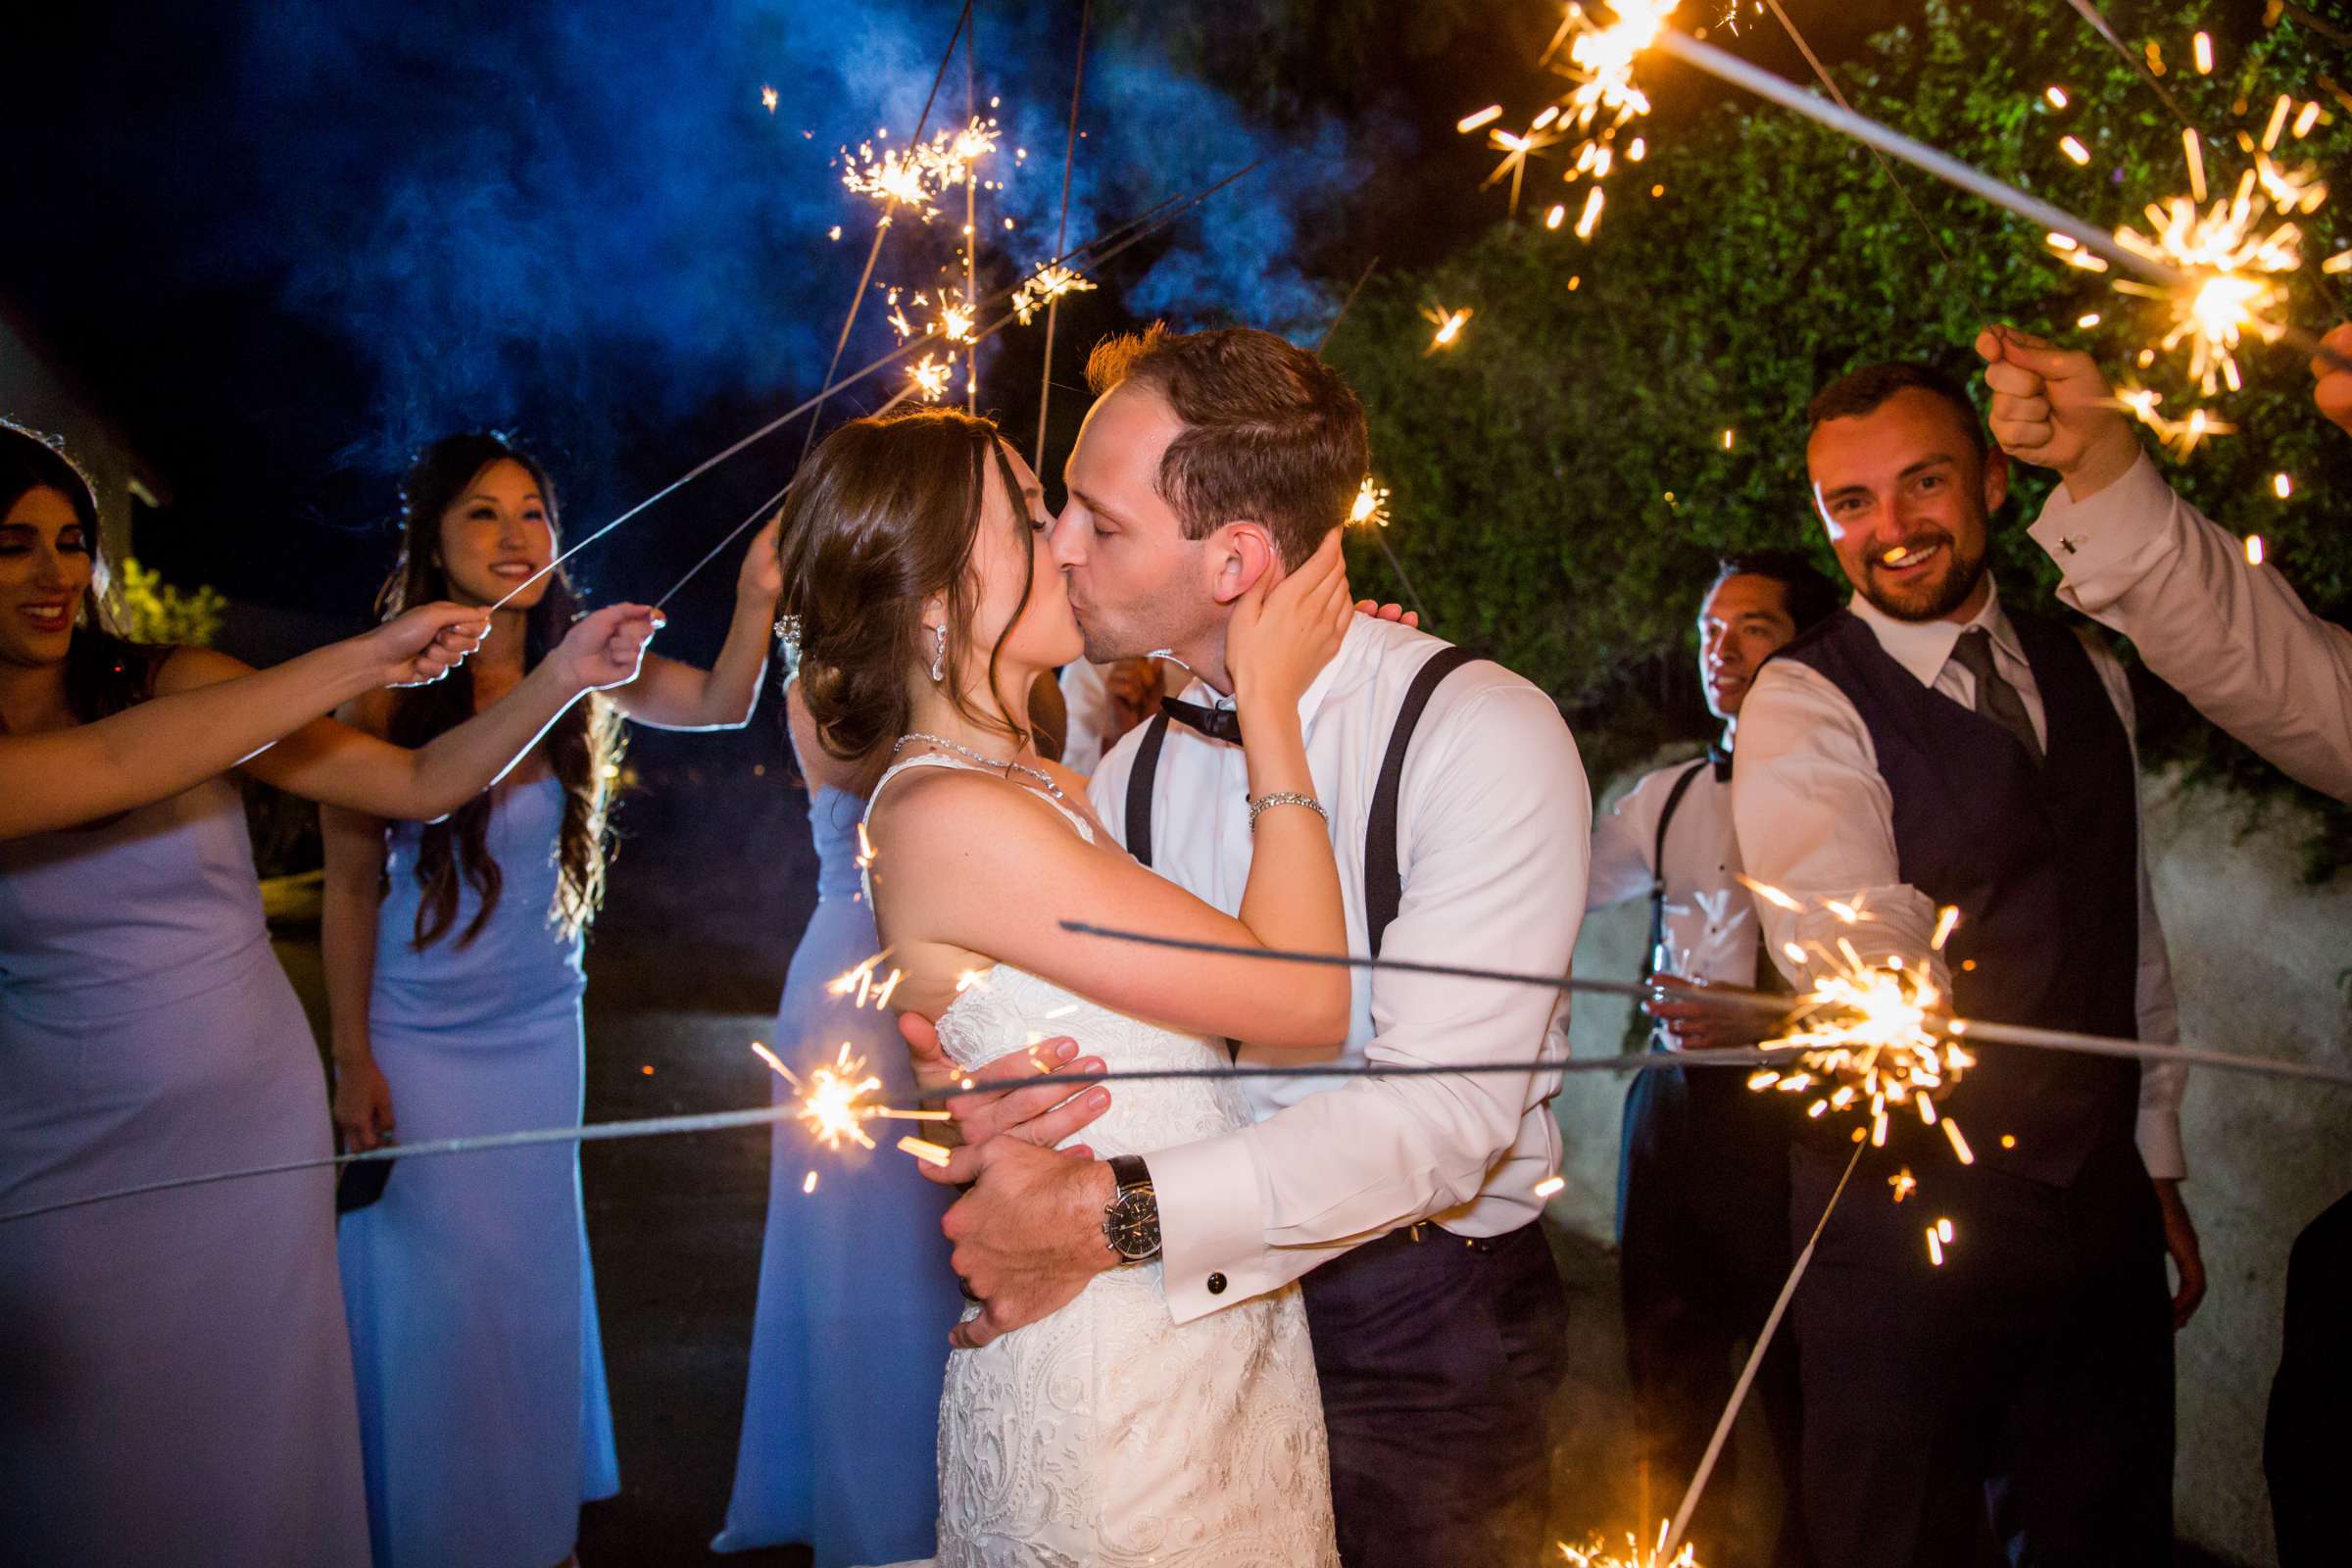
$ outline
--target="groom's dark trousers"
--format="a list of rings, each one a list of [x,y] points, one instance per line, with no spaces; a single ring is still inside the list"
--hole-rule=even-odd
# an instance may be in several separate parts
[[[1564,1292],[1547,1243],[1538,1222],[1493,1239],[1468,1239],[1424,1222],[1360,1247],[1305,1275],[1302,1285],[1328,1428],[1338,1543],[1344,1568],[1484,1568],[1540,1562],[1547,1546],[1550,1446],[1545,1406],[1565,1376],[1567,1314]]]

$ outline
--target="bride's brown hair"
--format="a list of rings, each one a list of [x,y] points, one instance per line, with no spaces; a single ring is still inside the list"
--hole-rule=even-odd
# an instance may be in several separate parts
[[[784,587],[780,609],[799,620],[800,684],[820,742],[831,756],[859,763],[859,782],[869,787],[887,763],[889,748],[910,725],[909,674],[932,664],[935,643],[922,624],[922,605],[931,595],[945,592],[948,662],[944,687],[960,714],[1025,747],[1032,737],[1007,720],[975,711],[964,698],[962,657],[975,608],[968,564],[980,532],[991,462],[1017,514],[1023,495],[996,422],[955,410],[937,409],[853,421],[826,437],[794,478],[782,514],[779,543]],[[997,678],[1000,655],[1034,587],[1034,554],[1024,549],[1025,575],[1020,600],[989,654],[988,680],[1000,713],[1010,711]]]

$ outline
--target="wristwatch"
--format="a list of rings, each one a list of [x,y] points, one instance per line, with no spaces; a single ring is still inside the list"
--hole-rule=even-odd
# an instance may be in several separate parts
[[[1152,1262],[1161,1254],[1159,1212],[1147,1164],[1139,1155],[1114,1155],[1108,1161],[1117,1188],[1112,1200],[1105,1205],[1102,1232],[1105,1244],[1123,1264]]]

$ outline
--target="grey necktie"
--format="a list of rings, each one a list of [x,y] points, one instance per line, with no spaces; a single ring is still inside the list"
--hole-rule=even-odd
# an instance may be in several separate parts
[[[2021,695],[1996,669],[1989,634],[1982,626],[1962,632],[1950,657],[1972,674],[1976,687],[1975,711],[2014,734],[2037,766],[2043,761],[2043,752]]]

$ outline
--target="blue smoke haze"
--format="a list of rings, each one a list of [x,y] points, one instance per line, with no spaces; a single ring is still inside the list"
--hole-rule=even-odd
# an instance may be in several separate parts
[[[625,434],[720,405],[778,410],[818,385],[876,211],[841,188],[835,154],[888,125],[897,144],[913,124],[956,11],[953,4],[842,6],[804,0],[732,0],[686,20],[608,3],[583,7],[543,0],[461,12],[369,0],[255,8],[235,54],[230,160],[195,211],[226,215],[184,235],[222,276],[269,280],[288,307],[345,344],[382,417],[350,452],[359,466],[381,469],[420,438],[466,424],[571,427],[560,441],[573,463],[603,462]],[[1306,274],[1303,236],[1359,178],[1358,154],[1337,123],[1283,134],[1251,123],[1213,86],[1172,71],[1144,26],[1097,13],[1069,220],[1070,243],[1259,158],[1266,165],[1176,227],[1169,243],[1131,251],[1109,269],[1129,310],[1191,324],[1237,319],[1311,338],[1330,314],[1332,291]],[[1075,3],[1005,16],[978,7],[978,102],[998,94],[1005,141],[991,172],[1012,188],[985,194],[983,293],[1051,256],[1078,7]],[[919,287],[936,279],[961,221],[960,199],[925,228],[901,220],[876,276]],[[856,366],[895,342],[870,298],[845,365]],[[931,115],[934,129],[959,124],[966,93],[960,54]],[[992,404],[1030,404],[1035,389],[994,385],[983,354],[983,393]],[[896,387],[895,375],[848,402],[868,408]],[[778,90],[775,114],[760,107],[762,85]]]

